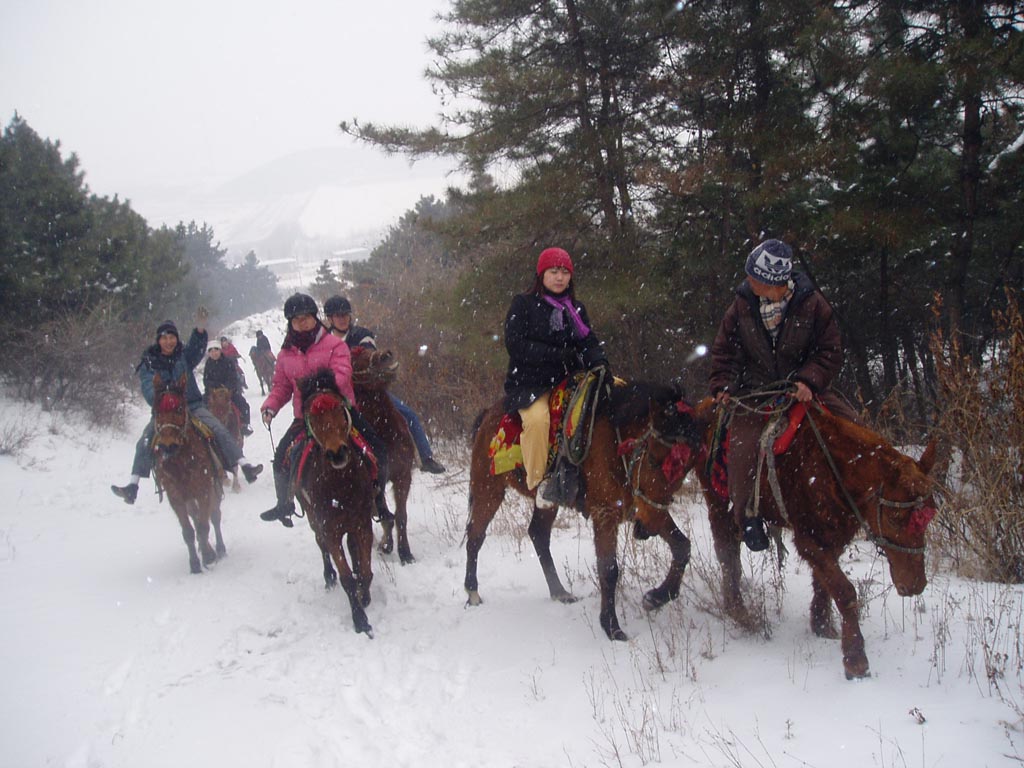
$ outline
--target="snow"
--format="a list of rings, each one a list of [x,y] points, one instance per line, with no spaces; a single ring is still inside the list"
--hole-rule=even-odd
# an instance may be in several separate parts
[[[402,567],[395,556],[375,554],[370,619],[375,638],[354,633],[344,593],[324,590],[319,553],[304,520],[290,530],[257,518],[274,501],[269,472],[272,443],[261,428],[248,442],[245,454],[269,466],[256,484],[225,496],[223,528],[229,555],[200,575],[191,575],[176,519],[145,479],[136,505],[126,506],[107,487],[127,480],[134,443],[148,415],[137,396],[128,431],[101,430],[9,400],[0,400],[0,430],[35,429],[31,441],[18,455],[0,457],[0,606],[6,619],[0,658],[0,737],[4,766],[216,766],[343,768],[358,766],[542,767],[549,766],[1000,766],[1020,763],[1022,589],[962,581],[936,573],[922,597],[902,600],[891,588],[885,563],[863,542],[843,559],[864,599],[863,626],[873,677],[853,683],[844,679],[838,642],[813,637],[807,624],[810,582],[807,567],[793,557],[779,576],[768,557],[744,555],[750,604],[762,605],[770,628],[762,635],[746,634],[722,618],[716,602],[716,567],[703,509],[691,492],[681,495],[674,516],[692,539],[694,555],[680,599],[654,615],[643,613],[640,597],[663,576],[668,550],[657,542],[634,542],[622,528],[619,618],[631,641],[612,644],[597,627],[598,601],[589,524],[574,513],[562,511],[552,541],[554,558],[579,603],[552,603],[525,530],[529,512],[522,500],[508,500],[492,525],[479,564],[482,606],[467,609],[463,587],[468,456],[461,446],[438,446],[452,472],[441,477],[416,472],[410,501],[411,543],[418,562]],[[224,329],[245,357],[260,326],[276,345],[283,324],[274,313]],[[261,400],[254,373],[244,358],[254,414]]]

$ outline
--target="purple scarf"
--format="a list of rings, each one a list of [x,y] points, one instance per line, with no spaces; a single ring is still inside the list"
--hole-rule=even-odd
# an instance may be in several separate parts
[[[577,336],[581,339],[585,338],[589,335],[590,330],[583,321],[568,294],[556,296],[546,293],[543,296],[544,300],[555,308],[551,316],[551,328],[556,331],[564,329],[564,318],[562,310],[567,311],[572,321]]]

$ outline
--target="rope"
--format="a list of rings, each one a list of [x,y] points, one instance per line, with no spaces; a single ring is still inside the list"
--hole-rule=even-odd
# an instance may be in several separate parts
[[[908,547],[895,543],[881,535],[873,532],[843,482],[836,464],[809,409],[806,416],[821,447],[831,470],[843,495],[844,499],[865,531],[868,539],[878,547],[911,554],[924,554],[926,547]],[[911,502],[896,502],[882,498],[880,488],[878,494],[878,526],[881,531],[881,507],[886,506],[898,508],[911,508],[919,506],[922,502],[921,497]]]

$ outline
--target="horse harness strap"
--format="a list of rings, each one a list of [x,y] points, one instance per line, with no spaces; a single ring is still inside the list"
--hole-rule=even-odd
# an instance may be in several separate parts
[[[842,481],[839,471],[818,427],[809,410],[807,418],[817,439],[846,502],[865,531],[867,537],[872,543],[881,548],[911,554],[923,554],[926,550],[925,546],[917,547],[909,547],[898,544],[879,534],[873,532],[851,495]],[[921,506],[924,500],[920,497],[912,501],[906,502],[891,501],[883,497],[880,488],[877,493],[877,508],[878,530],[881,531],[882,506],[894,508],[911,509]]]
[[[628,459],[625,451],[621,453],[621,458],[628,485],[634,499],[639,499],[650,506],[663,511],[670,510],[671,500],[667,503],[656,502],[641,491],[640,486],[640,474],[643,459],[647,452],[648,443],[652,439],[668,447],[673,447],[675,443],[662,437],[651,424],[644,433],[632,441],[632,449],[628,451]],[[616,439],[619,445],[624,447],[629,444],[623,442],[620,431],[616,427]],[[632,480],[634,469],[636,469],[636,481]],[[635,514],[636,506],[634,502],[631,512]]]

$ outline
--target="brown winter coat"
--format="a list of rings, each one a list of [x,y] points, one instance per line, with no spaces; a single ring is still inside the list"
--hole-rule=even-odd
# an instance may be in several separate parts
[[[712,395],[724,389],[734,396],[784,380],[802,381],[816,394],[824,394],[843,363],[841,336],[830,305],[804,274],[793,273],[794,294],[786,310],[775,348],[760,316],[759,301],[745,281],[737,290],[736,298],[725,314],[711,349],[712,369],[709,384]]]

